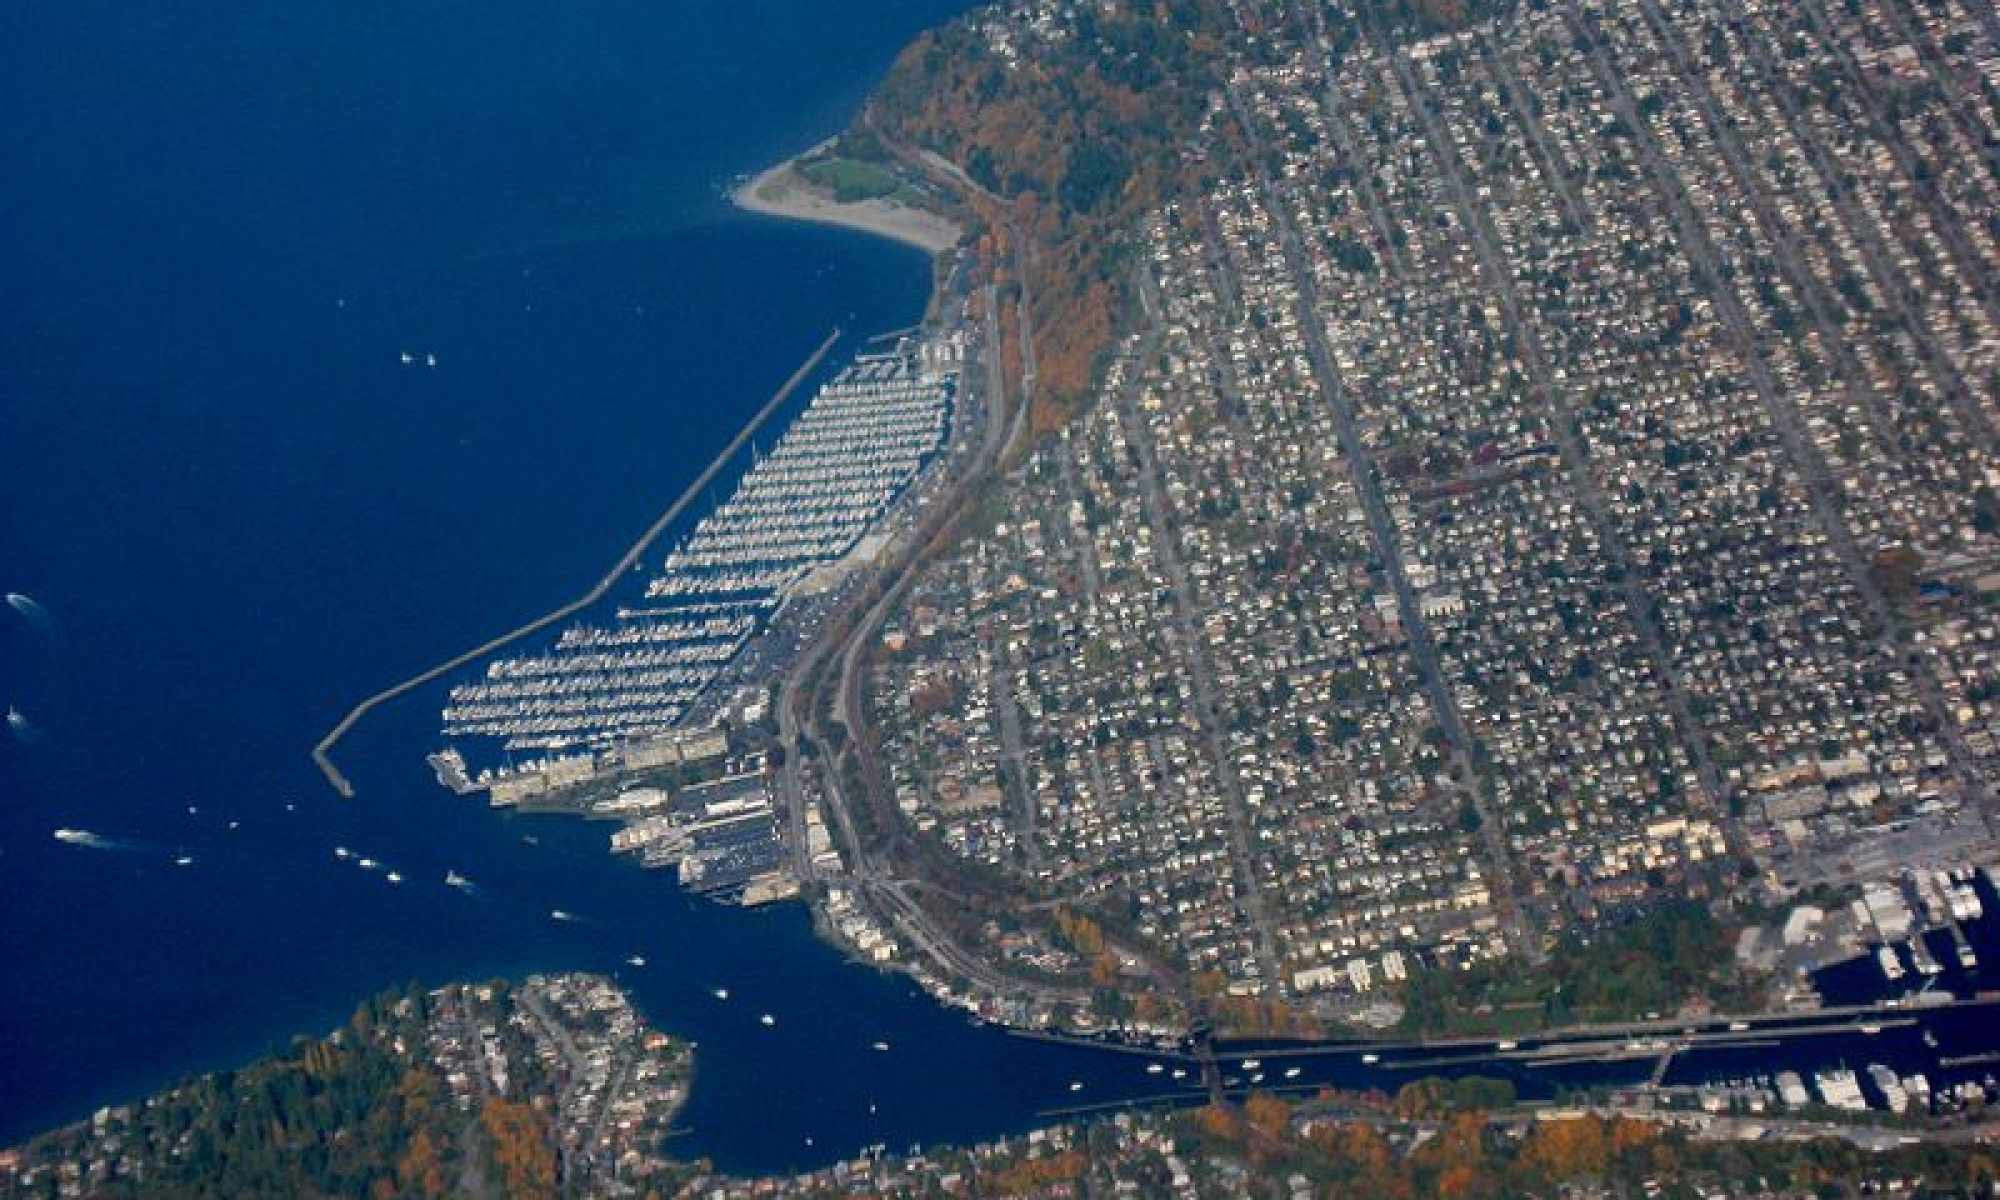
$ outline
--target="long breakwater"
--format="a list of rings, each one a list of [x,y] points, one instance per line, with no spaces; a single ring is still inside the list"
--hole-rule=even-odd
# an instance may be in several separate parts
[[[648,527],[611,569],[584,595],[557,609],[389,687],[357,703],[315,746],[311,756],[329,783],[343,797],[352,798],[355,788],[330,758],[333,748],[372,710],[513,643],[563,621],[601,600],[638,562],[649,546],[685,512],[806,378],[816,369],[843,333],[837,326],[666,511]]]

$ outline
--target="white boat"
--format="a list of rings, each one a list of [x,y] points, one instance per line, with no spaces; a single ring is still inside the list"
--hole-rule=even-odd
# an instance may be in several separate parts
[[[93,835],[86,831],[64,828],[59,828],[54,831],[53,835],[56,840],[69,844],[77,844],[88,845],[93,839]]]
[[[1261,1060],[1254,1058],[1247,1058],[1241,1061],[1241,1070],[1250,1071],[1257,1069],[1261,1064]]]
[[[1731,1032],[1743,1032],[1749,1030],[1750,1026],[1748,1022],[1738,1020],[1730,1022],[1727,1029]]]
[[[767,1027],[775,1026],[776,1023],[775,1018],[772,1014],[766,1013],[759,1016],[760,1023]]]
[[[553,909],[550,914],[551,918],[556,921],[563,922],[573,921],[573,916],[564,910],[558,909]]]
[[[1911,958],[1919,973],[1926,976],[1933,976],[1942,972],[1942,966],[1931,953],[1922,936],[1918,935],[1908,942]]]
[[[1815,1082],[1824,1102],[1830,1106],[1856,1112],[1865,1111],[1867,1106],[1854,1071],[1843,1069],[1823,1072],[1815,1076]]]
[[[189,855],[180,855],[175,860],[175,865],[183,867],[192,865],[195,861],[193,857]]]
[[[1504,1040],[1496,1043],[1496,1050],[1501,1051],[1512,1051],[1518,1049],[1518,1042],[1511,1040]]]
[[[628,965],[635,967],[644,967],[646,964],[646,959],[641,955],[636,954],[628,957],[626,961]]]
[[[334,851],[335,857],[342,860],[346,860],[352,856],[351,851],[344,846],[335,846]]]
[[[890,1043],[879,1040],[872,1043],[872,1049],[878,1052],[886,1052],[890,1050]]]
[[[1069,1086],[1069,1090],[1073,1093],[1080,1092],[1084,1086],[1082,1082],[1078,1081],[1072,1081]]]
[[[723,987],[718,987],[713,990],[712,994],[716,999],[725,1001],[729,999],[729,992],[727,988]]]
[[[1886,944],[1878,947],[1876,954],[1879,966],[1886,979],[1893,982],[1903,978],[1905,970],[1892,947]]]
[[[358,864],[362,869],[371,871],[376,869],[379,864],[371,858],[364,857],[359,860]]]
[[[1263,1082],[1265,1074],[1260,1071],[1251,1075],[1250,1082],[1254,1084]]]
[[[447,886],[466,890],[472,886],[471,881],[466,877],[453,870],[448,870],[444,881]]]
[[[436,355],[433,353],[427,353],[425,356],[425,365],[430,368],[435,368],[438,364]]]
[[[1368,1065],[1373,1065],[1380,1062],[1380,1055],[1372,1052],[1368,1053],[1364,1053],[1361,1057],[1361,1063]]]
[[[391,870],[385,875],[386,881],[392,884],[399,884],[404,880],[399,872]]]
[[[1285,1079],[1293,1079],[1298,1077],[1302,1073],[1302,1068],[1296,1066],[1287,1069],[1284,1073]]]
[[[1173,1079],[1178,1080],[1186,1078],[1187,1074],[1185,1069],[1175,1068],[1171,1074]]]
[[[1163,1073],[1165,1069],[1162,1064],[1156,1063],[1152,1063],[1147,1066],[1146,1071],[1149,1074],[1159,1074]]]
[[[227,828],[232,831],[237,830],[240,826],[240,821],[236,820],[232,820],[227,823]]]
[[[400,353],[400,360],[403,365],[411,365],[414,361],[414,357],[412,353],[405,351]]]

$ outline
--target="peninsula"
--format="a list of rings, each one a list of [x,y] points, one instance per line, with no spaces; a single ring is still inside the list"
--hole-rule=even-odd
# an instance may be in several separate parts
[[[740,208],[757,214],[845,227],[915,246],[934,256],[948,252],[965,235],[963,225],[938,209],[945,207],[944,197],[906,179],[884,162],[843,156],[839,150],[852,139],[831,137],[802,154],[772,166],[734,188],[730,198]]]
[[[1250,1091],[1239,1106],[1188,1101],[1112,1111],[1090,1104],[1045,1114],[1034,1130],[969,1146],[812,1148],[795,1173],[737,1177],[675,1153],[676,1122],[695,1082],[695,1046],[652,1028],[614,981],[578,973],[387,994],[362,1005],[348,1024],[323,1038],[297,1038],[290,1052],[189,1082],[0,1151],[0,1199],[345,1196],[519,1200],[570,1197],[1183,1197],[1600,1195],[1610,1197],[1677,1195],[1843,1196],[1898,1193],[1914,1177],[1928,1194],[1973,1195],[1993,1183],[1992,1121],[1977,1102],[1949,1096],[1906,1113],[1868,1112],[1850,1104],[1852,1072],[1823,1076],[1824,1098],[1685,1091],[1643,1108],[1614,1088],[1559,1105],[1522,1103],[1505,1079],[1416,1077],[1392,1093],[1315,1087]],[[1163,1063],[1129,1060],[1140,1079]]]

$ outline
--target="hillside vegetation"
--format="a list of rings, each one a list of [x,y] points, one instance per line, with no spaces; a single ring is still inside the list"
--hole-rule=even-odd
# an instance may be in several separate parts
[[[1040,33],[985,10],[919,37],[900,57],[877,93],[871,116],[893,138],[948,159],[1006,206],[997,216],[1026,239],[1039,384],[1036,426],[1045,430],[1064,420],[1084,398],[1111,342],[1128,283],[1126,270],[1135,220],[1195,176],[1203,149],[1195,139],[1211,95],[1221,82],[1222,38],[1231,21],[1225,6],[1212,0],[1167,0],[1151,6],[1123,5],[1109,13],[1087,9],[1068,27]]]

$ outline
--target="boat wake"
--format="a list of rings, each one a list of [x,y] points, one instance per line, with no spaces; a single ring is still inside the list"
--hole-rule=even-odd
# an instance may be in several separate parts
[[[43,731],[28,719],[16,706],[10,705],[6,717],[7,726],[16,740],[24,744],[35,744],[43,739]]]
[[[53,834],[55,839],[66,844],[95,850],[129,852],[143,852],[149,848],[142,844],[108,837],[84,830],[58,827]]]
[[[41,638],[47,647],[53,652],[59,642],[59,631],[56,621],[48,609],[26,594],[10,592],[5,595],[5,600]]]

